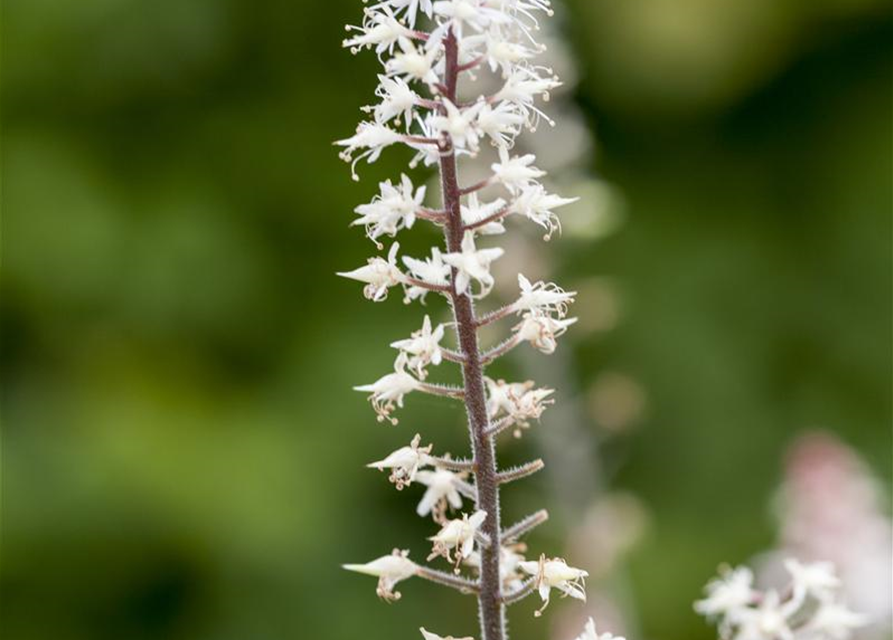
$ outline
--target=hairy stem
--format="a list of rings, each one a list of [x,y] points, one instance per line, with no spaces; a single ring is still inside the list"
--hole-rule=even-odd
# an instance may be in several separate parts
[[[504,612],[499,565],[500,555],[500,524],[499,491],[493,438],[487,433],[489,426],[482,366],[477,333],[477,323],[470,291],[460,296],[452,285],[451,300],[461,351],[465,356],[462,366],[465,391],[464,399],[468,417],[477,491],[477,507],[488,514],[480,530],[492,541],[488,547],[481,548],[480,589],[478,596],[481,627],[481,640],[506,640]],[[448,141],[440,160],[440,168],[444,205],[447,216],[445,235],[449,252],[460,252],[464,232],[460,209],[461,191],[458,182],[456,157],[452,143]],[[443,89],[446,98],[455,104],[460,67],[458,63],[458,48],[455,36],[451,30],[445,41],[446,67]],[[454,268],[451,282],[455,282],[456,272]]]

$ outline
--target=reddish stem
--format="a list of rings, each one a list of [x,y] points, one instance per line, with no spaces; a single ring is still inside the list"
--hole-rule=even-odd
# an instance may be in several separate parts
[[[461,351],[466,356],[462,365],[465,391],[465,401],[474,460],[478,508],[486,512],[487,516],[481,528],[491,542],[490,546],[481,548],[480,589],[478,596],[481,627],[481,640],[506,640],[504,607],[499,566],[500,554],[500,529],[499,491],[493,438],[487,432],[489,428],[483,372],[477,334],[477,324],[472,300],[469,294],[457,294],[453,286],[451,293],[452,305]],[[446,242],[450,252],[460,252],[464,230],[461,215],[461,191],[458,183],[456,157],[450,139],[447,148],[440,160],[440,164],[444,209],[448,214],[445,229]],[[443,89],[446,98],[455,104],[459,72],[457,40],[451,30],[444,42],[446,67]],[[456,277],[456,269],[452,269],[453,283]]]

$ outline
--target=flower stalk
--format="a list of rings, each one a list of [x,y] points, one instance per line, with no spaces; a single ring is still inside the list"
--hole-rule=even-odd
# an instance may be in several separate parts
[[[422,220],[442,230],[445,248],[433,248],[429,259],[398,256],[399,245],[394,241],[385,257],[372,257],[366,265],[339,275],[364,283],[364,297],[382,303],[392,287],[404,287],[404,302],[423,301],[429,294],[446,299],[453,321],[435,326],[427,315],[420,330],[390,345],[399,351],[393,372],[355,389],[366,392],[380,422],[398,424],[393,414],[409,394],[420,392],[463,402],[466,412],[471,457],[462,460],[435,453],[433,445],[421,446],[421,437],[369,466],[389,473],[388,479],[401,491],[416,482],[427,487],[416,509],[419,516],[432,518],[441,528],[432,537],[428,562],[442,558],[452,565],[449,573],[413,562],[408,551],[397,550],[370,563],[345,565],[351,570],[379,577],[378,593],[384,600],[397,601],[396,583],[415,576],[477,596],[481,640],[506,640],[506,606],[538,592],[546,606],[550,588],[583,600],[582,580],[588,573],[541,554],[538,561],[526,561],[520,537],[548,519],[545,511],[539,511],[502,532],[500,486],[527,477],[543,468],[541,460],[498,471],[495,438],[512,426],[517,436],[552,403],[552,389],[536,388],[533,382],[495,381],[485,376],[485,367],[526,342],[548,355],[573,319],[564,319],[573,295],[550,283],[532,283],[519,273],[520,297],[514,302],[478,317],[475,306],[495,285],[489,266],[505,253],[499,247],[479,247],[479,238],[505,233],[509,219],[525,218],[546,229],[546,240],[561,227],[553,210],[573,201],[548,194],[538,180],[546,174],[532,165],[535,156],[513,157],[510,152],[516,137],[542,120],[552,123],[534,103],[560,84],[551,71],[528,61],[543,50],[532,38],[538,27],[534,12],[552,13],[548,0],[381,0],[366,9],[363,25],[348,28],[350,36],[343,44],[354,52],[374,48],[385,69],[375,93],[382,102],[362,109],[373,118],[360,124],[355,135],[338,143],[355,179],[358,161],[374,162],[388,146],[403,144],[417,152],[409,168],[423,164],[438,170],[442,203],[425,206],[426,187],[416,188],[405,174],[397,185],[387,180],[371,203],[357,207],[357,221],[380,250],[382,236],[393,237]],[[458,162],[462,156],[477,157],[487,139],[498,153],[491,176],[462,187]],[[478,332],[483,327],[514,314],[523,318],[510,336],[498,344],[482,350]],[[462,368],[461,388],[428,381],[429,367],[450,362]],[[462,88],[483,73],[491,73],[503,83],[502,90],[468,99]],[[456,341],[454,349],[441,345],[447,326],[454,330]],[[429,33],[416,24],[424,14],[432,24]],[[504,195],[486,200],[495,188]],[[463,570],[474,571],[476,578],[465,577]]]

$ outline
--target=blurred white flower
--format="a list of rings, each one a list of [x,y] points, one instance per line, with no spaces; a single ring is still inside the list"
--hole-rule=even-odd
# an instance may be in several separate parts
[[[626,639],[620,636],[615,636],[610,633],[599,634],[597,631],[595,621],[590,617],[586,622],[583,633],[578,636],[576,640],[624,640]]]
[[[802,601],[808,596],[812,596],[823,602],[830,600],[841,585],[841,581],[836,575],[833,563],[827,562],[802,563],[796,559],[790,558],[784,561],[784,565],[792,577],[793,592],[795,599]]]
[[[739,610],[752,604],[757,593],[753,588],[753,572],[747,567],[743,567],[732,569],[725,567],[721,569],[720,577],[709,582],[706,587],[707,598],[697,601],[694,606],[696,611],[702,615],[709,616],[722,616]]]
[[[422,470],[417,472],[416,480],[428,487],[417,507],[416,513],[424,518],[440,505],[445,507],[445,503],[455,509],[460,509],[462,505],[462,498],[456,486],[463,478],[458,474],[445,469],[438,468],[433,470]]]
[[[811,620],[799,634],[806,640],[846,640],[851,637],[854,631],[868,625],[871,621],[868,616],[854,612],[844,605],[839,603],[829,603],[822,606]]]

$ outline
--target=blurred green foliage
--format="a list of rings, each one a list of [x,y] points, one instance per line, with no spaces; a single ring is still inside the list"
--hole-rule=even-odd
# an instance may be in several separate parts
[[[377,180],[399,172],[399,153],[366,170],[355,187],[330,142],[350,133],[374,85],[374,56],[353,57],[339,48],[344,23],[359,21],[362,3],[265,0],[7,0],[4,7],[3,520],[3,637],[18,640],[359,638],[412,638],[420,623],[458,635],[476,632],[471,602],[424,584],[407,584],[399,606],[377,603],[371,580],[341,572],[337,566],[419,543],[430,529],[411,514],[412,489],[399,495],[361,465],[406,441],[414,425],[456,452],[464,445],[460,410],[438,402],[412,399],[399,428],[382,427],[350,385],[373,379],[390,365],[387,343],[417,327],[419,315],[393,300],[373,308],[333,272],[358,264],[371,252],[366,240],[346,228],[354,206],[373,194]],[[630,586],[645,640],[706,640],[712,633],[689,606],[720,560],[740,561],[773,542],[774,524],[766,507],[779,478],[784,447],[803,427],[826,426],[858,448],[885,479],[891,475],[891,13],[882,0],[574,0],[560,11],[583,75],[576,97],[600,135],[595,170],[619,187],[628,205],[626,226],[602,244],[560,239],[542,250],[561,253],[559,282],[604,274],[616,280],[626,311],[617,330],[575,345],[581,385],[608,368],[635,377],[649,393],[648,417],[633,431],[601,438],[612,485],[638,493],[651,512],[651,529],[630,560]],[[506,498],[508,519],[550,500],[542,480]],[[524,604],[512,616],[517,640],[548,636]],[[560,548],[567,524],[556,521],[534,539]]]

